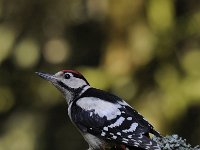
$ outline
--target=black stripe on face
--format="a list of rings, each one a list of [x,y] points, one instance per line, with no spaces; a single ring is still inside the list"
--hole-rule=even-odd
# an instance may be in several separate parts
[[[78,98],[76,97],[80,95],[78,94],[81,93],[81,92],[86,85],[83,86],[76,89],[72,88],[71,88],[66,85],[61,81],[57,81],[57,85],[58,83],[57,87],[65,89],[73,94],[74,98]],[[62,92],[64,91],[60,89]]]
[[[58,85],[65,89],[69,90],[72,89],[67,86],[61,81],[57,81]]]

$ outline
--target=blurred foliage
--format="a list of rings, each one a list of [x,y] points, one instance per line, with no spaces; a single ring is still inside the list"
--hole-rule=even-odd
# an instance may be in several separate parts
[[[190,143],[196,145],[200,143],[200,28],[200,1],[196,0],[134,0],[121,0],[117,1],[111,0],[17,0],[0,0],[0,150],[43,150],[86,149],[87,145],[81,136],[72,124],[67,116],[67,105],[61,95],[53,86],[37,77],[34,73],[35,71],[56,72],[63,69],[76,69],[84,74],[92,86],[112,92],[124,98],[150,121],[163,135],[167,134],[176,133],[185,138]]]

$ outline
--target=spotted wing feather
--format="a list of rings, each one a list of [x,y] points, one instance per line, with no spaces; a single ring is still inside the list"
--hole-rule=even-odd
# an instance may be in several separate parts
[[[91,106],[87,104],[87,108],[84,104],[85,103],[90,103],[86,101],[88,100],[80,97],[79,100],[75,101],[72,106],[71,113],[72,114],[71,118],[82,132],[88,132],[108,142],[112,143],[112,142],[129,146],[144,148],[144,149],[151,150],[159,149],[156,142],[152,141],[144,135],[154,129],[148,122],[144,120],[142,116],[140,115],[133,109],[119,98],[113,95],[100,90],[94,89],[89,89],[82,97],[89,97],[93,100],[90,102]],[[85,102],[81,104],[81,100]],[[116,107],[116,110],[112,109]],[[106,114],[100,114],[104,112]],[[109,115],[112,116],[113,117],[109,117]],[[99,109],[99,111],[96,110]]]

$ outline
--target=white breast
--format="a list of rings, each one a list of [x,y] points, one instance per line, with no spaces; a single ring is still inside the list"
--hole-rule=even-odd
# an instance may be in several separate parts
[[[104,141],[102,140],[101,140],[95,136],[91,134],[87,133],[88,134],[84,134],[83,136],[89,145],[89,150],[91,150],[104,149],[105,145],[106,145]]]

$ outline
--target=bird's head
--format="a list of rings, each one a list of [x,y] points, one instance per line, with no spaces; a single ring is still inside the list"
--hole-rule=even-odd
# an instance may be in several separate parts
[[[76,71],[72,70],[63,70],[54,74],[50,74],[41,72],[37,72],[35,73],[44,79],[52,83],[58,90],[62,92],[68,103],[69,103],[79,96],[86,90],[90,87],[89,83],[88,82],[84,77],[83,75]]]

